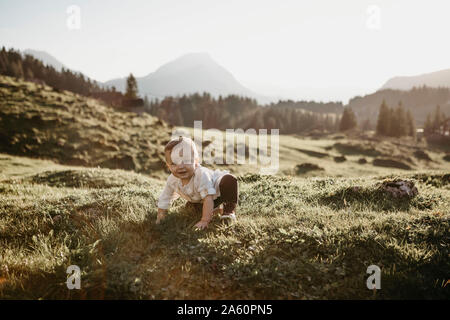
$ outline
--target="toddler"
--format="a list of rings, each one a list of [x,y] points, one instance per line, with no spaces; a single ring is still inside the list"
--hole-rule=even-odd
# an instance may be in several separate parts
[[[179,138],[169,141],[165,147],[165,157],[167,165],[171,173],[168,178],[165,186],[158,200],[158,210],[156,223],[159,224],[165,217],[169,208],[171,201],[181,196],[194,206],[202,208],[202,215],[201,219],[195,226],[196,228],[203,229],[207,227],[213,216],[217,212],[221,213],[221,219],[225,219],[236,220],[235,211],[238,198],[238,186],[237,179],[227,171],[217,169],[213,170],[207,168],[200,165],[198,153],[195,143],[189,138],[180,136]],[[223,208],[219,207],[223,202]]]

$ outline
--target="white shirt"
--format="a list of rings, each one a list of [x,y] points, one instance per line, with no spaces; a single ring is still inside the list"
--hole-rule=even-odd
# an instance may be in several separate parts
[[[221,179],[224,175],[229,173],[229,171],[216,169],[215,171],[200,165],[194,170],[194,175],[187,184],[183,186],[181,180],[172,174],[170,174],[166,182],[166,184],[158,200],[158,208],[163,209],[168,209],[172,200],[174,200],[180,196],[190,202],[197,203],[201,203],[204,198],[208,195],[213,195],[213,200],[220,196],[219,184]]]

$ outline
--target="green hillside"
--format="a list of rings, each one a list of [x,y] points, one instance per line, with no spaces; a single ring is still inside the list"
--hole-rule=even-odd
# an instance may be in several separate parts
[[[44,86],[0,75],[0,152],[37,158],[51,159],[63,164],[93,167],[118,168],[149,173],[160,171],[164,168],[163,155],[163,149],[166,142],[170,139],[171,127],[158,119],[147,114],[139,115],[128,112],[119,112],[102,104],[97,100],[91,99],[66,91],[58,91],[48,86]]]

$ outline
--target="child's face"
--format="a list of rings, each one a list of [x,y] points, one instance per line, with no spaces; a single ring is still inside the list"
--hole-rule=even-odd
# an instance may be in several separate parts
[[[171,154],[170,152],[166,152],[165,156],[167,165],[171,173],[176,177],[180,179],[190,179],[194,174],[195,169],[197,161],[193,159],[192,160],[194,161],[177,161],[177,163],[172,162]]]

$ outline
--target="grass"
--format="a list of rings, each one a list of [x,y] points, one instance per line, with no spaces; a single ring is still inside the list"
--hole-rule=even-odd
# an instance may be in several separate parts
[[[184,209],[184,200],[177,200],[163,224],[155,225],[156,201],[164,181],[121,170],[76,168],[47,163],[49,170],[43,170],[41,165],[30,166],[35,160],[1,154],[0,163],[3,174],[0,183],[0,297],[26,299],[134,298],[143,299],[401,299],[409,298],[446,299],[450,288],[442,288],[442,281],[449,279],[450,207],[450,192],[448,174],[439,171],[404,173],[401,177],[415,181],[420,195],[399,205],[388,196],[377,191],[378,183],[393,176],[374,176],[362,178],[267,176],[249,174],[240,176],[240,201],[237,224],[227,225],[215,218],[206,232],[191,229],[201,214]],[[366,288],[366,269],[372,263],[382,268],[381,290],[375,293]],[[68,290],[66,286],[66,268],[73,263],[81,268],[81,290]],[[20,163],[24,163],[22,175]]]

